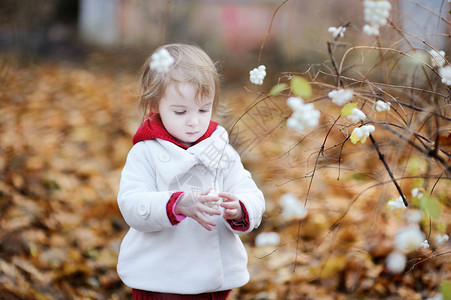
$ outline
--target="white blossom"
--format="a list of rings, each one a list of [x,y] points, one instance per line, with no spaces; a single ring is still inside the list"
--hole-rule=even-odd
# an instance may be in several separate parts
[[[351,136],[351,142],[355,144],[356,143],[360,141],[362,144],[365,143],[367,137],[369,137],[370,133],[375,131],[375,127],[372,125],[362,125],[364,126],[354,128],[352,133]]]
[[[342,106],[347,102],[352,99],[353,95],[353,90],[351,89],[342,89],[338,90],[334,90],[328,93],[328,97],[332,99],[332,102],[336,104],[337,105]]]
[[[433,67],[442,67],[445,65],[446,61],[444,57],[445,56],[445,52],[443,51],[437,51],[433,49],[429,51],[429,52],[431,56],[431,63]]]
[[[423,218],[423,214],[421,210],[417,209],[412,209],[414,210],[409,210],[406,215],[406,219],[408,223],[418,224]],[[401,204],[404,205],[404,203]]]
[[[316,109],[312,103],[305,104],[301,98],[295,97],[291,97],[287,99],[287,103],[293,111],[292,115],[287,121],[287,126],[295,129],[300,132],[304,131],[307,128],[311,128],[316,126],[319,124],[320,112]]]
[[[390,14],[391,6],[390,2],[386,0],[363,0],[364,12],[364,18],[367,23],[363,28],[364,33],[371,36],[375,35],[379,35],[379,27],[387,25],[387,20]]]
[[[345,30],[346,32],[346,27],[343,27],[341,26],[337,28],[335,27],[329,27],[328,30],[329,33],[333,33],[332,34],[334,38],[340,37],[343,37],[344,35]]]
[[[449,236],[446,234],[437,234],[436,236],[436,240],[437,244],[441,245],[442,244],[448,241],[449,240]]]
[[[418,226],[414,225],[410,225],[398,230],[395,236],[395,245],[398,250],[405,251],[412,251],[417,250],[425,239],[424,233],[420,230]]]
[[[366,35],[371,36],[378,36],[380,33],[378,28],[371,26],[367,24],[363,26],[363,31]]]
[[[370,133],[375,131],[375,127],[372,125],[363,125],[365,126],[361,126],[360,129],[362,130],[363,134],[363,135],[368,137]]]
[[[423,197],[423,193],[420,192],[418,188],[413,188],[411,192],[412,196],[417,198],[420,199]]]
[[[263,232],[259,234],[258,234],[255,239],[255,245],[258,247],[262,247],[270,245],[273,246],[277,246],[280,242],[280,235],[275,232]]]
[[[366,117],[366,116],[360,109],[356,108],[355,107],[352,111],[351,115],[347,116],[347,117],[351,122],[356,123],[360,121],[365,119]]]
[[[256,85],[262,85],[265,77],[266,75],[266,67],[263,65],[261,65],[257,68],[255,68],[249,72],[250,76],[250,82]]]
[[[403,198],[400,196],[394,200],[392,200],[388,201],[388,204],[387,204],[390,210],[399,209],[405,209],[406,207],[404,203]]]
[[[439,69],[439,73],[442,78],[442,83],[444,83],[447,85],[451,85],[451,65],[447,65]]]
[[[281,199],[282,211],[282,215],[285,219],[289,219],[296,218],[302,219],[307,215],[308,211],[306,207],[304,205],[295,195],[291,193],[288,193],[283,195]]]
[[[390,107],[392,105],[388,102],[386,102],[379,100],[377,100],[375,109],[376,109],[377,112],[390,111]]]
[[[174,59],[173,58],[168,51],[164,48],[162,48],[151,56],[150,68],[158,72],[167,72],[172,64],[174,63]]]
[[[405,255],[401,252],[397,251],[392,251],[388,256],[386,260],[386,263],[387,267],[391,272],[396,273],[401,273],[405,268],[406,263],[406,259]]]
[[[430,247],[429,242],[428,244],[428,240],[424,240],[420,245],[422,248],[426,249]]]

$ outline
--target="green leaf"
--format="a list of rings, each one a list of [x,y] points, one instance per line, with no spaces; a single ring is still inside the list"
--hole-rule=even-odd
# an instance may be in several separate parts
[[[290,85],[291,85],[291,89],[294,95],[295,95],[302,98],[307,98],[312,96],[312,88],[310,84],[307,80],[303,78],[298,76],[294,76],[291,80]]]
[[[352,114],[352,110],[357,107],[357,103],[348,103],[342,108],[341,112],[341,116],[346,117]]]
[[[446,228],[447,225],[443,222],[441,222],[437,224],[437,230],[440,232],[445,232]]]
[[[282,83],[278,84],[274,86],[273,87],[270,92],[271,97],[272,96],[275,96],[279,94],[287,88],[287,84],[285,83]]]
[[[442,294],[444,300],[451,300],[451,281],[449,280],[443,280],[440,285],[440,291]]]
[[[433,219],[437,219],[441,214],[441,205],[439,201],[433,197],[424,195],[419,201],[419,205],[422,211],[426,213],[428,215]]]
[[[409,174],[416,174],[425,168],[425,161],[421,158],[417,156],[413,156],[409,159],[408,163],[407,172],[408,170]],[[416,185],[419,186],[421,185]]]

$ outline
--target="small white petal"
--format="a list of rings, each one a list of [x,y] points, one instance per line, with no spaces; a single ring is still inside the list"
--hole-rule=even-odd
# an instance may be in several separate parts
[[[410,223],[417,224],[421,222],[423,218],[423,214],[421,210],[417,209],[413,209],[415,210],[409,210],[406,216],[406,219],[408,223]]]
[[[151,55],[151,61],[149,65],[150,68],[158,72],[167,72],[172,64],[174,63],[174,59],[173,58],[168,51],[164,48],[163,48]]]
[[[400,195],[397,199],[388,201],[388,204],[387,204],[390,210],[397,209],[404,209],[407,207],[404,204],[403,200],[401,196]]]
[[[414,225],[409,225],[409,226],[402,228],[396,233],[395,238],[395,245],[397,249],[404,251],[412,251],[417,250],[425,239],[424,233],[420,230],[418,226]]]
[[[436,236],[436,240],[437,244],[441,245],[442,244],[448,241],[449,240],[449,236],[446,234],[437,234]]]
[[[379,100],[376,103],[376,110],[377,112],[388,111],[390,110],[390,103],[388,102],[386,102]]]
[[[287,193],[282,196],[281,200],[282,210],[282,214],[285,219],[289,219],[296,218],[303,219],[307,214],[307,209],[304,205],[295,195],[291,193]]]
[[[362,138],[364,135],[363,130],[361,128],[356,127],[353,131],[358,138]]]
[[[250,77],[249,76],[251,83],[252,83],[256,85],[262,85],[265,77],[266,75],[266,67],[263,65],[261,65],[257,68],[252,69],[249,73]]]
[[[287,126],[291,128],[297,128],[299,124],[296,119],[292,118],[289,118],[287,121]]]
[[[255,245],[258,247],[262,247],[270,245],[271,246],[277,246],[280,242],[280,235],[274,232],[263,232],[259,234],[258,234],[255,239]]]
[[[370,36],[378,36],[380,34],[378,28],[374,26],[366,25],[364,25],[363,30],[364,33]]]
[[[430,246],[427,240],[424,240],[421,244],[420,246],[425,249],[429,248]]]
[[[398,251],[393,251],[393,252],[389,254],[386,260],[386,263],[387,267],[391,272],[396,273],[401,273],[405,268],[406,262],[406,258],[404,254]]]
[[[332,102],[336,104],[337,105],[342,106],[347,102],[352,99],[353,95],[353,90],[351,89],[342,89],[338,90],[334,90],[328,93],[328,97],[332,99]]]
[[[442,78],[442,82],[446,84],[447,85],[451,85],[451,65],[447,65],[439,69],[439,73]]]
[[[444,57],[445,56],[445,52],[443,51],[437,51],[432,49],[429,52],[432,57],[431,58],[431,62],[433,67],[442,67],[445,65],[446,61]]]
[[[372,125],[365,125],[364,127],[366,128],[368,132],[374,132],[375,131],[375,127]]]
[[[301,133],[305,128],[309,128],[314,127],[319,123],[320,113],[319,111],[315,109],[314,105],[311,103],[304,104],[302,99],[298,97],[290,97],[287,99],[287,103],[293,111],[293,113],[287,121],[287,126],[295,129]]]

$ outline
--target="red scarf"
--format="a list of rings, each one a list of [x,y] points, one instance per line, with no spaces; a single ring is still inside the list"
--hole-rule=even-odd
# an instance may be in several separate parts
[[[185,149],[189,149],[189,146],[183,144],[172,136],[166,129],[163,124],[159,115],[153,113],[148,116],[144,122],[138,129],[136,133],[133,138],[133,145],[141,141],[154,139],[159,138],[173,143]],[[206,139],[212,135],[218,125],[218,123],[214,121],[210,121],[210,123],[204,135],[197,140],[194,144]]]

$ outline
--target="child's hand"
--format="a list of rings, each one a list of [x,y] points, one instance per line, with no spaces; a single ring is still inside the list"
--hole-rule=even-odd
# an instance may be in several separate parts
[[[208,190],[201,193],[191,193],[182,195],[180,199],[178,200],[174,210],[175,213],[189,217],[197,221],[203,227],[210,231],[212,230],[211,226],[216,226],[216,223],[209,219],[205,214],[212,215],[220,215],[220,210],[213,208],[207,204],[212,203],[219,201],[219,197],[211,195],[207,195],[209,191]]]
[[[224,218],[226,219],[230,219],[238,221],[241,221],[243,217],[243,212],[239,200],[234,194],[225,192],[222,192],[218,195],[223,198],[223,202],[220,206],[224,208],[225,209],[224,214]]]

